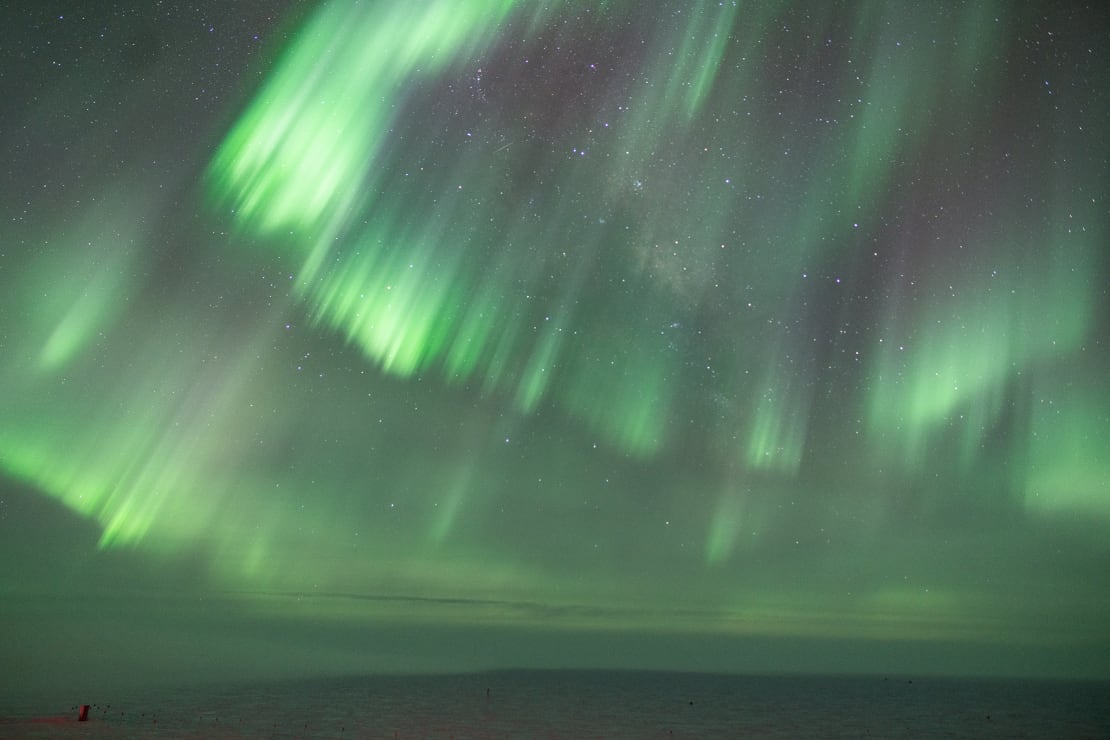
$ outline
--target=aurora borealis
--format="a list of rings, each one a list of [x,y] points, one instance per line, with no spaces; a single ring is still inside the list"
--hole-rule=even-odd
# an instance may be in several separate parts
[[[232,665],[275,674],[572,665],[720,670],[911,671],[1110,676],[1110,412],[1108,12],[1097,3],[691,2],[433,0],[423,3],[331,0],[317,3],[36,4],[0,10],[5,165],[0,234],[0,598],[0,660],[45,687],[62,671],[91,681],[94,661],[123,673],[227,674]]]

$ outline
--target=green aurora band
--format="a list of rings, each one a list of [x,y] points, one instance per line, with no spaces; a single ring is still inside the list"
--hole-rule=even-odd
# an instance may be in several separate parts
[[[946,13],[926,4],[704,3],[655,25],[637,19],[637,3],[554,2],[535,12],[512,0],[435,0],[418,3],[322,3],[289,43],[206,165],[203,196],[222,271],[186,266],[182,283],[206,284],[202,309],[189,289],[160,293],[141,278],[158,269],[144,253],[157,239],[144,216],[167,206],[136,183],[107,192],[88,223],[73,222],[3,286],[6,352],[0,360],[0,469],[100,525],[102,549],[135,548],[168,559],[200,552],[214,582],[238,591],[319,594],[298,608],[275,596],[252,601],[259,610],[301,608],[339,620],[378,618],[770,635],[1033,643],[1054,623],[1053,639],[1099,644],[1107,598],[1060,617],[1047,583],[1071,560],[1043,563],[1045,577],[1027,589],[1015,571],[986,586],[959,563],[983,555],[975,530],[1001,511],[1017,520],[990,559],[1023,558],[1020,537],[1074,519],[1110,525],[1110,397],[1106,369],[1106,115],[1097,126],[1020,153],[1025,133],[998,141],[979,128],[1011,113],[998,60],[1030,21],[1023,7],[982,1]],[[973,513],[938,554],[929,535],[951,507]],[[1052,121],[1063,93],[1024,104]],[[369,593],[428,602],[327,599],[322,595]],[[916,524],[902,537],[889,530],[913,506]],[[1005,159],[1010,175],[988,180],[981,171]],[[1085,588],[1079,571],[1057,587],[1068,594]],[[929,185],[913,173],[940,169],[944,181]],[[826,42],[847,33],[847,52]]]

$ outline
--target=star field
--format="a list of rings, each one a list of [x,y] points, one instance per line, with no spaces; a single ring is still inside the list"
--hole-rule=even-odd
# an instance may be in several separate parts
[[[50,520],[33,548],[59,555],[22,569],[28,538],[13,536],[0,582],[21,626],[36,600],[81,580],[102,594],[107,571],[135,579],[134,607],[159,631],[142,589],[215,600],[238,618],[345,635],[400,624],[541,634],[536,647],[402,656],[357,666],[408,670],[560,663],[558,646],[608,633],[731,646],[711,668],[845,670],[832,647],[807,663],[798,644],[844,645],[853,670],[889,669],[884,651],[930,646],[953,658],[930,671],[1106,675],[1110,581],[1110,395],[1107,341],[1107,13],[1096,4],[690,3],[455,1],[331,3],[65,5],[4,10],[0,272],[0,470],[7,485],[0,526],[12,532]],[[705,667],[674,647],[613,654],[613,666]],[[324,650],[312,670],[352,669]]]

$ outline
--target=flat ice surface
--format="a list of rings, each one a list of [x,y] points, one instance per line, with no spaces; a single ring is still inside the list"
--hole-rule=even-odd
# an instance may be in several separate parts
[[[200,687],[128,697],[81,697],[80,702],[94,702],[88,723],[77,723],[77,704],[52,707],[27,703],[0,707],[0,737],[311,738],[563,738],[864,737],[1110,737],[1110,683],[1085,682],[918,678],[743,676],[633,672],[505,671],[445,676],[386,676],[220,687]]]

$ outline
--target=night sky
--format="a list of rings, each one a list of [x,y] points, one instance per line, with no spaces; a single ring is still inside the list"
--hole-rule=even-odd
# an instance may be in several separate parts
[[[0,658],[5,685],[41,689],[320,674],[528,667],[1110,676],[1110,105],[1110,13],[1102,3],[919,2],[474,0],[281,2],[42,2],[6,2],[0,10]]]

